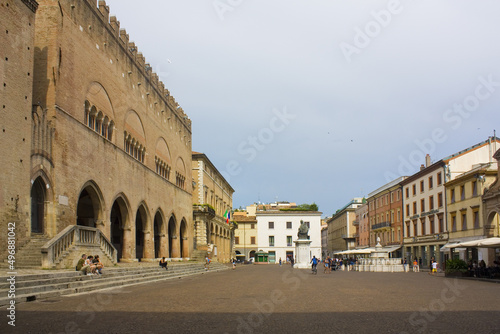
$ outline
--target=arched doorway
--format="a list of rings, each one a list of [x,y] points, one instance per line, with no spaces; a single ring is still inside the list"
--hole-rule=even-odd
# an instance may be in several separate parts
[[[162,234],[163,219],[160,212],[157,212],[154,219],[154,257],[157,258],[162,257],[163,255],[161,251],[161,244],[163,237],[162,238],[163,232]]]
[[[485,227],[486,237],[499,237],[500,235],[500,216],[498,212],[494,211],[493,211],[488,214]]]
[[[256,252],[257,251],[253,250],[251,252],[250,250],[249,257],[250,258],[254,258],[255,260],[255,256]]]
[[[175,246],[174,243],[177,237],[176,232],[176,223],[174,217],[169,218],[168,228],[168,232],[169,250],[169,257],[171,258],[179,256],[176,248],[176,244]]]
[[[211,236],[210,225],[209,223],[205,223],[206,237],[206,241],[207,245],[211,243]]]
[[[111,210],[110,220],[111,226],[111,242],[117,251],[117,258],[118,260],[123,257],[124,239],[124,230],[127,219],[127,207],[124,200],[121,198],[117,198],[114,203]]]
[[[100,218],[101,206],[101,202],[100,197],[96,189],[93,186],[89,185],[84,188],[80,194],[78,201],[77,208],[77,225],[91,227],[96,228],[96,221]]]
[[[34,182],[32,186],[31,193],[31,233],[44,233],[45,204],[46,198],[46,191],[45,184],[40,176]]]
[[[135,228],[136,230],[136,257],[139,261],[146,256],[144,256],[144,251],[146,246],[145,233],[147,225],[147,212],[144,207],[145,206],[140,206],[136,214]]]
[[[215,227],[213,223],[211,224],[210,225],[210,244],[215,244]]]
[[[188,252],[188,244],[187,225],[185,220],[184,219],[181,221],[180,230],[180,256],[181,258],[185,258],[189,257]]]

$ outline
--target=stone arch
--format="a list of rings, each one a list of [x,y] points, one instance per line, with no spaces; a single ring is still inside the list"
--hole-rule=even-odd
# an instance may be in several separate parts
[[[166,140],[162,137],[159,137],[157,141],[155,150],[155,154],[165,162],[169,164],[171,164],[171,156],[169,147]]]
[[[159,137],[157,141],[155,149],[155,164],[156,170],[155,168],[156,173],[168,180],[170,180],[170,175],[172,166],[170,150],[166,141],[163,137]]]
[[[176,218],[174,214],[172,214],[169,219],[168,226],[168,235],[169,253],[169,257],[172,258],[177,258],[180,256],[179,247],[179,240],[177,230],[178,230]]]
[[[179,233],[180,247],[180,257],[183,258],[188,258],[189,256],[189,243],[187,223],[184,217],[181,221]]]
[[[90,114],[91,105],[89,101],[87,100],[85,100],[84,107],[84,124],[87,125],[89,124],[89,120]]]
[[[50,231],[48,215],[53,198],[53,194],[50,180],[43,170],[40,170],[32,175],[31,182],[30,198],[31,206],[31,233],[37,233],[55,235],[57,231]]]
[[[186,169],[184,161],[182,158],[183,157],[178,157],[176,163],[176,169],[180,174],[185,175],[186,173]]]
[[[103,120],[102,122],[101,131],[100,135],[107,138],[108,137],[109,129],[110,120],[108,116],[105,115]]]
[[[485,224],[484,229],[485,227],[485,235],[488,237],[499,237],[500,235],[500,208],[498,208],[489,211],[486,217]]]
[[[78,197],[77,206],[77,211],[76,224],[81,226],[96,227],[102,224],[103,221],[104,201],[102,194],[99,188],[95,182],[91,180],[85,183],[81,189]]]
[[[180,188],[185,189],[186,171],[186,167],[184,161],[181,157],[178,157],[176,161],[176,185]]]
[[[115,123],[112,119],[109,123],[107,130],[107,137],[109,141],[113,141],[113,137],[114,131]]]
[[[143,163],[145,162],[146,150],[147,143],[146,136],[143,123],[140,117],[134,110],[130,110],[127,114],[125,118],[124,135],[124,148],[127,153],[137,160]]]
[[[154,258],[168,257],[168,243],[166,227],[166,220],[162,210],[158,209],[154,217],[153,226],[154,251]]]
[[[45,217],[47,209],[45,205],[47,197],[45,186],[45,183],[40,176],[34,180],[31,189],[31,233],[35,233],[40,234],[44,233],[46,220]]]
[[[94,106],[99,110],[110,117],[110,118],[115,119],[114,111],[112,105],[111,98],[110,100],[109,95],[104,87],[98,82],[94,81],[95,82],[91,82],[87,90],[85,101],[85,107],[87,107],[87,102],[90,107],[90,105]]]
[[[127,114],[125,119],[125,123],[124,130],[134,138],[138,142],[145,144],[146,142],[146,136],[143,123],[138,113],[131,109]]]
[[[102,111],[98,111],[95,122],[95,131],[100,134],[101,134],[102,129],[103,125],[103,121],[105,116]]]
[[[135,224],[135,246],[136,252],[135,257],[140,260],[152,257],[151,256],[150,251],[151,241],[150,243],[151,230],[149,222],[149,211],[145,203],[141,203],[138,208],[136,213]]]
[[[255,258],[256,250],[251,250],[249,253],[249,258]]]
[[[122,194],[118,194],[112,202],[110,214],[110,241],[117,250],[117,259],[119,260],[123,259],[130,260],[132,254],[131,250],[133,245],[131,241],[130,210],[130,206],[127,198]]]

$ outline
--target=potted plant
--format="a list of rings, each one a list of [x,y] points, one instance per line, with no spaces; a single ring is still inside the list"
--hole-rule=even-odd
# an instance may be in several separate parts
[[[468,268],[467,264],[464,260],[458,259],[450,259],[446,261],[446,263],[445,276],[450,277],[464,277],[468,276]]]

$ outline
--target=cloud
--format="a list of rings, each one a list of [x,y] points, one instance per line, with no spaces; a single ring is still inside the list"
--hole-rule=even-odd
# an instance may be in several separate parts
[[[357,28],[364,29],[377,13],[388,8],[390,1],[237,1],[221,20],[210,1],[143,1],[140,6],[132,0],[108,0],[112,15],[116,15],[152,66],[160,64],[168,76],[162,79],[193,122],[193,149],[204,152],[221,171],[231,159],[241,160],[243,172],[230,180],[235,189],[234,206],[239,207],[261,200],[272,201],[278,195],[280,200],[316,202],[324,212],[333,212],[348,202],[352,197],[365,195],[385,183],[384,173],[397,167],[398,157],[415,150],[415,140],[426,139],[435,127],[444,127],[449,140],[435,148],[435,160],[465,148],[487,138],[500,118],[495,110],[500,98],[500,92],[485,101],[458,131],[450,130],[442,116],[446,109],[473,92],[479,76],[492,75],[500,81],[500,44],[496,43],[500,22],[497,18],[500,6],[499,2],[438,1],[401,2],[402,10],[348,63],[338,45],[343,42],[353,43]],[[238,153],[238,144],[268,125],[273,109],[285,107],[298,116],[297,120],[276,136],[252,162],[245,162]]]

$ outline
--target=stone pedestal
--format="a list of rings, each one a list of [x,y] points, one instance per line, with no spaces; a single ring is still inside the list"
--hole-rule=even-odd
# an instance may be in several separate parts
[[[310,260],[311,262],[310,253],[310,245],[312,241],[311,240],[303,239],[299,239],[295,241],[294,240],[295,246],[295,253],[296,257],[295,261],[294,268],[307,268],[307,269],[311,268]]]

